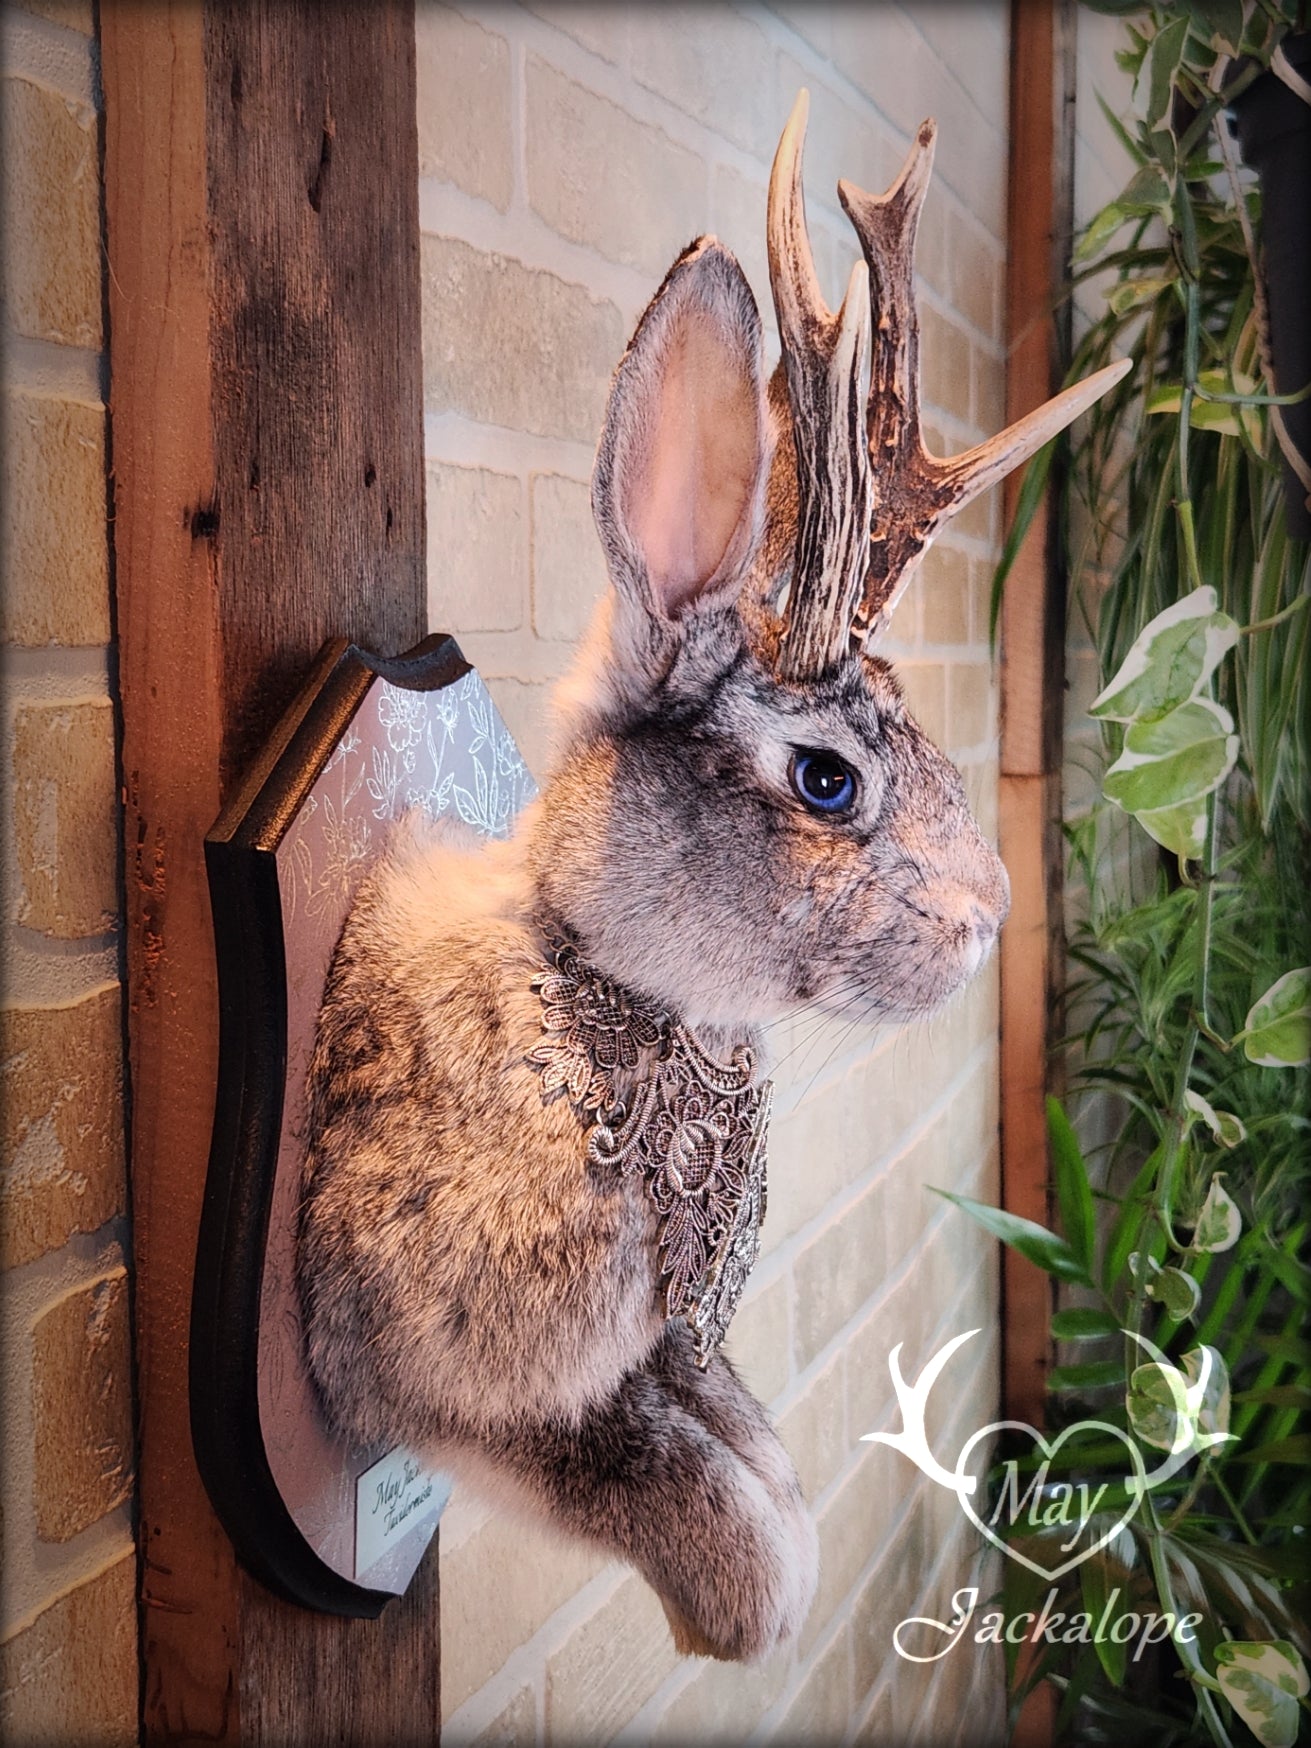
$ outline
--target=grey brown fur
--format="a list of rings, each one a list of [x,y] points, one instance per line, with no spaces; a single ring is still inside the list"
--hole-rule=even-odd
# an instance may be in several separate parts
[[[924,1013],[957,992],[987,956],[1008,904],[1005,872],[971,820],[957,773],[909,717],[887,664],[850,647],[809,677],[780,671],[778,600],[824,582],[796,571],[797,488],[785,395],[765,390],[757,310],[735,260],[711,238],[685,251],[641,321],[614,381],[594,477],[594,505],[613,584],[563,698],[563,744],[555,771],[509,844],[473,848],[418,824],[372,872],[346,924],[328,982],[311,1073],[309,1139],[299,1259],[311,1365],[328,1419],[358,1439],[406,1443],[507,1504],[632,1562],[659,1592],[680,1648],[730,1658],[757,1658],[798,1631],[816,1584],[816,1541],[792,1466],[765,1415],[721,1356],[699,1373],[685,1326],[660,1317],[653,1210],[638,1183],[588,1169],[581,1124],[564,1096],[545,1103],[527,1055],[541,1035],[541,1008],[530,981],[547,956],[538,918],[554,916],[593,965],[678,1015],[720,1054],[803,1001],[872,1021]],[[857,803],[843,819],[820,817],[801,802],[788,773],[797,749],[831,749],[858,774]]]

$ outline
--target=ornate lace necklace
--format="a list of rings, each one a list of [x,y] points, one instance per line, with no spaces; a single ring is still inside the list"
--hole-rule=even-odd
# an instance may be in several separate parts
[[[588,1133],[586,1157],[593,1164],[640,1174],[659,1216],[657,1250],[666,1319],[682,1317],[692,1330],[697,1364],[704,1369],[722,1342],[756,1258],[766,1203],[766,1139],[773,1083],[751,1084],[755,1052],[739,1045],[727,1066],[711,1058],[684,1023],[626,990],[587,964],[559,930],[546,926],[552,964],[535,975],[531,984],[541,997],[544,1038],[529,1053],[528,1062],[541,1073],[543,1102],[564,1090]],[[645,1051],[651,1065],[637,1076],[629,1108],[619,1101],[615,1071],[636,1072]]]

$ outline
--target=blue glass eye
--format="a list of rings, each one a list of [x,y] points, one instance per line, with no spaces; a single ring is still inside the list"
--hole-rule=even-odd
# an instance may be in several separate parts
[[[815,750],[798,750],[793,757],[788,772],[793,789],[806,806],[819,813],[830,815],[845,813],[854,805],[857,788],[855,772],[833,752]]]

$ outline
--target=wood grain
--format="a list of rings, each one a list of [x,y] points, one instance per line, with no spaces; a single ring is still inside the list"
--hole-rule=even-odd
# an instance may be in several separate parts
[[[391,655],[422,635],[425,589],[413,6],[390,0],[359,10],[284,0],[235,7],[107,0],[101,11],[110,333],[115,579],[121,680],[142,1568],[143,1736],[149,1742],[433,1744],[440,1733],[435,1545],[406,1599],[374,1622],[329,1620],[276,1601],[240,1571],[210,1509],[192,1459],[186,1380],[191,1276],[213,1105],[218,1007],[201,841],[242,765],[278,716],[325,636],[337,632]]]
[[[1063,980],[1063,847],[1060,833],[1064,682],[1065,582],[1047,503],[1043,503],[1007,580],[1001,619],[1002,683],[999,840],[1012,883],[1012,907],[1001,941],[1001,1133],[1003,1206],[1011,1212],[1049,1226],[1049,1156],[1045,1104],[1054,1071],[1051,1056]],[[1006,324],[1008,421],[1041,403],[1059,387],[1068,343],[1067,318],[1058,315],[1068,267],[1072,223],[1074,12],[1071,0],[1012,0]],[[1040,1427],[1045,1423],[1046,1379],[1052,1363],[1053,1284],[1044,1272],[1006,1248],[1002,1276],[1002,1377],[1004,1414]],[[1043,1748],[1053,1739],[1054,1691],[1045,1683],[1032,1691],[1015,1724],[1015,1748]],[[1005,495],[1007,521],[1013,514],[1023,476],[1010,476]]]

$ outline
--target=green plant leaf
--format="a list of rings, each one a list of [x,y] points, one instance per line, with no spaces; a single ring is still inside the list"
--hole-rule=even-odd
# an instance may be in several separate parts
[[[1098,254],[1113,235],[1126,221],[1128,215],[1117,202],[1111,202],[1093,217],[1074,251],[1074,259],[1078,261],[1090,259]]]
[[[1101,1549],[1082,1562],[1079,1570],[1082,1607],[1093,1622],[1101,1621],[1115,1590],[1123,1585],[1126,1574],[1118,1562],[1108,1558],[1111,1549]],[[1098,1634],[1094,1641],[1097,1657],[1109,1681],[1117,1689],[1123,1686],[1127,1667],[1128,1644],[1115,1644],[1106,1634]]]
[[[1283,976],[1262,995],[1249,1011],[1240,1037],[1249,1060],[1261,1066],[1284,1067],[1302,1066],[1311,1061],[1311,967],[1299,967]]]
[[[1145,216],[1153,214],[1168,218],[1171,196],[1169,184],[1155,164],[1147,163],[1138,169],[1116,203],[1122,213],[1129,216]]]
[[[961,1195],[935,1189],[935,1193],[962,1209],[987,1230],[1041,1268],[1057,1278],[1087,1286],[1092,1284],[1087,1272],[1067,1242],[1056,1234],[1036,1223]]]
[[[1050,1326],[1053,1336],[1059,1340],[1078,1340],[1113,1336],[1119,1333],[1120,1327],[1118,1320],[1110,1313],[1092,1308],[1079,1307],[1061,1310],[1053,1315]]]
[[[1047,1388],[1052,1391],[1100,1388],[1118,1384],[1124,1385],[1124,1368],[1122,1362],[1108,1360],[1051,1368],[1047,1378]]]
[[[1193,1316],[1201,1302],[1201,1290],[1199,1284],[1187,1273],[1175,1267],[1165,1267],[1147,1287],[1147,1293],[1163,1306],[1177,1323]]]
[[[1273,1440],[1237,1455],[1232,1461],[1253,1464],[1279,1463],[1297,1467],[1311,1467],[1311,1434],[1296,1434]]]
[[[1134,721],[1126,732],[1123,751],[1106,773],[1102,787],[1106,797],[1131,814],[1181,808],[1185,803],[1198,801],[1218,787],[1232,769],[1238,754],[1238,741],[1229,712],[1210,700],[1195,698],[1161,717]]]
[[[1131,1427],[1137,1437],[1153,1447],[1168,1451],[1174,1448],[1181,1418],[1187,1415],[1184,1379],[1176,1368],[1151,1362],[1135,1369],[1131,1375],[1126,1400],[1126,1410]]]
[[[1208,1101],[1191,1089],[1185,1089],[1184,1103],[1187,1110],[1193,1116],[1201,1119],[1217,1141],[1223,1146],[1231,1149],[1246,1139],[1247,1131],[1240,1119],[1232,1113],[1225,1111],[1217,1112]]]
[[[1090,1273],[1093,1266],[1095,1223],[1092,1193],[1087,1168],[1075,1133],[1059,1101],[1049,1096],[1045,1104],[1051,1147],[1054,1180],[1064,1236],[1083,1269]]]
[[[1153,301],[1177,282],[1175,276],[1147,277],[1133,279],[1123,279],[1107,291],[1106,296],[1109,307],[1116,315],[1123,315],[1136,308]]]
[[[1193,1348],[1183,1356],[1182,1369],[1192,1391],[1189,1410],[1196,1432],[1206,1436],[1228,1434],[1230,1419],[1230,1387],[1227,1367],[1222,1355],[1213,1346]],[[1199,1402],[1195,1400],[1197,1387],[1201,1381],[1205,1367],[1206,1381]]]
[[[1146,832],[1157,842],[1181,859],[1201,860],[1205,850],[1207,815],[1205,800],[1172,807],[1139,811],[1133,815]]]
[[[1199,1253],[1218,1253],[1230,1250],[1242,1233],[1242,1214],[1222,1184],[1223,1173],[1216,1173],[1212,1178],[1197,1219],[1190,1248]]]
[[[1153,618],[1135,640],[1119,670],[1089,707],[1092,716],[1129,723],[1165,716],[1197,695],[1240,634],[1236,621],[1218,610],[1216,590],[1208,586],[1192,591]]]
[[[1207,40],[1211,47],[1222,53],[1237,55],[1242,41],[1244,24],[1244,11],[1242,0],[1186,0],[1186,9],[1192,17],[1199,34]]]
[[[1289,1641],[1254,1642],[1226,1641],[1217,1646],[1215,1654],[1217,1678],[1227,1699],[1264,1748],[1292,1748],[1299,1731],[1299,1700],[1308,1693],[1308,1676],[1302,1658]]]
[[[1173,82],[1182,58],[1188,32],[1189,19],[1184,16],[1158,29],[1148,48],[1135,93],[1136,101],[1144,111],[1149,126],[1154,133],[1168,124],[1173,96]]]

